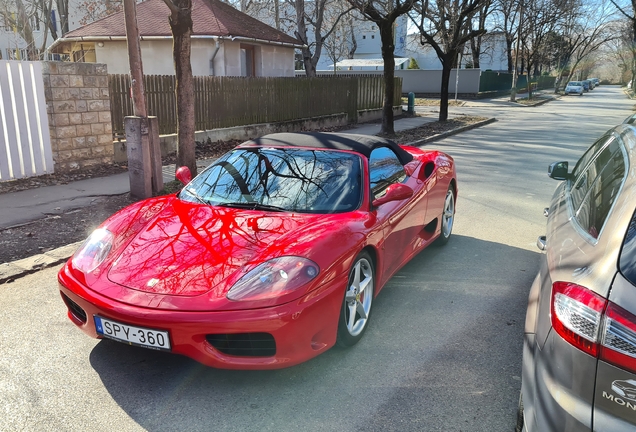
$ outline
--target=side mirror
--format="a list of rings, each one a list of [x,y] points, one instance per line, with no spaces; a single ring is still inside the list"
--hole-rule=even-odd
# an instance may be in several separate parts
[[[180,181],[183,185],[187,185],[192,179],[190,170],[187,166],[183,166],[178,169],[177,170],[175,175],[176,179]]]
[[[549,165],[548,170],[548,176],[553,179],[558,180],[565,180],[569,178],[568,168],[568,164],[567,160],[562,162],[556,162]]]
[[[385,195],[377,199],[372,202],[373,207],[377,207],[388,202],[399,201],[412,197],[413,193],[413,189],[403,184],[399,183],[390,185],[387,189]]]

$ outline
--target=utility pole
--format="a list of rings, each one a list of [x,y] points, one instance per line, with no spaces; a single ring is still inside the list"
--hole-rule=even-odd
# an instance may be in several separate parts
[[[143,83],[143,69],[136,12],[136,5],[135,0],[124,0],[124,11],[130,71],[131,81],[131,89],[133,104],[134,115],[140,117],[147,117],[144,88]]]
[[[459,75],[463,58],[463,54],[464,46],[462,46],[462,49],[458,54],[459,59],[456,70],[455,93],[455,101],[457,104],[458,95],[458,91]]]
[[[143,72],[139,32],[137,22],[135,0],[124,0],[124,12],[131,79],[131,96],[133,100],[134,116],[125,117],[124,122],[126,137],[126,143],[130,189],[131,195],[138,198],[149,198],[163,189],[163,180],[161,168],[161,153],[160,149],[157,117],[148,117],[145,100]]]
[[[521,0],[519,4],[519,16],[518,31],[516,43],[515,54],[515,58],[512,84],[510,101],[515,103],[516,99],[517,72],[517,68],[520,46],[521,34],[522,30],[523,14],[523,0]]]

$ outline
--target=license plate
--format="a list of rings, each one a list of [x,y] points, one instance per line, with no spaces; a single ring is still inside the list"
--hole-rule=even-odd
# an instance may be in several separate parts
[[[165,331],[133,326],[114,321],[98,316],[94,316],[94,320],[97,333],[102,336],[132,345],[159,350],[170,350],[169,332]]]

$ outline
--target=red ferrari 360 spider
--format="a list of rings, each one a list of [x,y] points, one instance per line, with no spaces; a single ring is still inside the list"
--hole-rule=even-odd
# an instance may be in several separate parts
[[[371,136],[329,133],[279,133],[246,142],[221,157],[191,181],[188,168],[181,168],[177,176],[186,185],[179,193],[138,202],[113,215],[94,231],[57,275],[70,320],[92,337],[106,337],[128,344],[186,355],[210,367],[239,369],[268,369],[292,366],[320,354],[334,345],[350,346],[359,341],[368,326],[373,300],[392,275],[431,242],[446,243],[452,233],[457,187],[453,158],[439,151],[427,151]]]

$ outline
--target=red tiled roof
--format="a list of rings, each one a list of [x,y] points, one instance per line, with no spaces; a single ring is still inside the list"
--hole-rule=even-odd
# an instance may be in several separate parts
[[[244,37],[291,44],[301,44],[298,40],[259,21],[218,0],[192,0],[193,35],[227,36]],[[138,27],[141,36],[172,36],[169,20],[170,11],[163,0],[147,0],[136,5]],[[126,36],[124,15],[122,11],[69,32],[63,38]]]

